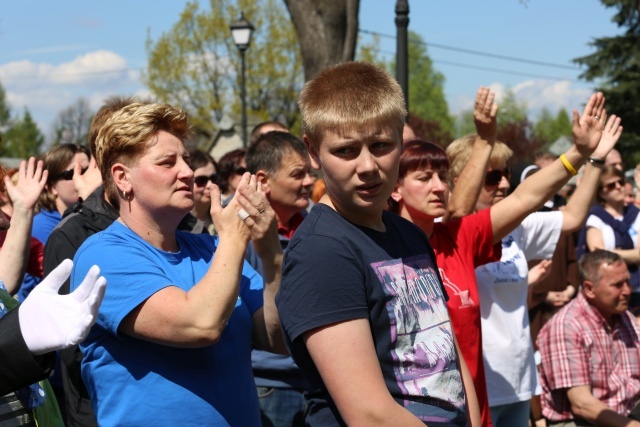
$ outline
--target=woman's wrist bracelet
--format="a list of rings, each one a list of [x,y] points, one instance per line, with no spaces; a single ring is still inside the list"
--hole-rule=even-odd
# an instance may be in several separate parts
[[[564,154],[560,155],[560,159],[567,171],[574,176],[577,175],[577,171]]]
[[[604,159],[598,159],[593,157],[589,157],[588,160],[589,164],[590,163],[594,166],[604,166],[605,162]]]

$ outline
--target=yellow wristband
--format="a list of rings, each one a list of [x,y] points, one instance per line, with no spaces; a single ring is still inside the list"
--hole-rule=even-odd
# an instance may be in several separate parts
[[[577,175],[577,172],[573,165],[572,165],[563,153],[560,157],[560,159],[567,171],[573,175],[573,176]]]

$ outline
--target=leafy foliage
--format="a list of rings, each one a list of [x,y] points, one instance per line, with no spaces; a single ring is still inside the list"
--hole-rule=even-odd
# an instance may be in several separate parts
[[[612,19],[624,32],[617,36],[596,38],[589,44],[596,50],[592,54],[574,59],[576,63],[586,66],[586,70],[580,77],[588,81],[598,81],[599,88],[605,95],[607,103],[607,112],[621,116],[624,131],[616,148],[621,152],[626,167],[631,167],[640,162],[640,153],[637,149],[640,143],[640,123],[637,119],[640,115],[640,104],[638,100],[640,96],[640,3],[636,0],[600,0],[606,7],[616,9],[616,13]]]
[[[44,137],[34,121],[28,109],[25,108],[23,118],[11,120],[7,131],[3,133],[2,142],[0,149],[0,154],[5,157],[12,157],[25,159],[31,156],[37,156],[44,142]]]
[[[556,141],[560,136],[570,136],[572,132],[570,117],[566,109],[560,109],[555,117],[547,108],[543,108],[533,128],[533,136],[545,142],[545,147]]]
[[[171,30],[155,40],[147,39],[148,67],[144,78],[152,93],[162,101],[182,106],[189,112],[193,123],[201,134],[210,139],[217,129],[216,123],[227,113],[239,118],[241,108],[241,56],[231,37],[229,25],[240,17],[240,10],[255,28],[250,46],[245,53],[246,65],[246,96],[250,126],[262,120],[281,120],[291,127],[297,118],[296,96],[303,83],[303,72],[296,36],[282,3],[276,0],[211,0],[210,10],[202,10],[196,0],[187,4],[178,21]]]

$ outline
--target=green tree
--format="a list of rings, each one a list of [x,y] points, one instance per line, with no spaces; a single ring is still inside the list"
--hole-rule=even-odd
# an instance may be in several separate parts
[[[509,88],[502,99],[499,103],[499,110],[498,123],[499,129],[507,127],[509,123],[519,123],[527,119],[528,109],[526,102],[517,99],[514,92]]]
[[[559,110],[555,117],[547,108],[543,108],[533,128],[533,135],[538,139],[545,141],[545,145],[549,145],[556,141],[559,137],[571,135],[572,131],[571,126],[571,122],[567,110],[563,108]]]
[[[241,102],[240,69],[240,54],[231,37],[229,25],[239,17],[241,9],[245,16],[255,27],[251,45],[246,53],[246,98],[250,117],[260,120],[274,119],[281,120],[290,126],[296,121],[298,113],[296,103],[297,94],[303,83],[303,73],[297,40],[286,11],[281,2],[276,0],[212,0],[210,10],[201,10],[197,1],[188,2],[178,21],[171,30],[154,41],[147,37],[148,66],[144,78],[152,93],[162,101],[182,106],[189,112],[193,123],[201,134],[210,139],[215,134],[216,124],[226,113],[239,115]]]
[[[640,144],[640,121],[636,118],[640,116],[640,64],[640,3],[636,0],[600,0],[608,8],[614,8],[616,12],[612,19],[624,32],[617,36],[596,38],[589,44],[596,50],[592,54],[574,59],[576,63],[588,67],[580,77],[588,81],[598,81],[599,88],[605,95],[607,103],[607,112],[621,116],[624,131],[616,147],[622,154],[626,167],[631,167],[640,162],[640,153],[637,148]]]
[[[409,72],[408,93],[410,113],[427,121],[437,123],[441,129],[439,134],[452,136],[454,129],[454,121],[450,115],[443,88],[445,80],[444,75],[434,69],[433,63],[428,54],[425,42],[418,33],[409,30],[408,67]]]
[[[37,156],[44,142],[44,136],[39,129],[37,125],[33,120],[29,110],[25,108],[22,119],[15,119],[11,121],[7,130],[3,136],[3,143],[0,152],[3,156],[25,159],[31,156]]]
[[[476,129],[475,128],[473,110],[469,109],[461,112],[456,118],[455,125],[455,137],[459,138],[466,135],[476,133]]]
[[[10,117],[10,106],[6,98],[6,94],[4,88],[0,83],[0,128],[2,128],[8,124]]]

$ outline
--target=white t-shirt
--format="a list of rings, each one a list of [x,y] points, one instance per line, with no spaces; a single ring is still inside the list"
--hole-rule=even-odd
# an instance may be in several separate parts
[[[528,275],[528,260],[548,259],[552,257],[559,239],[563,220],[563,212],[538,212],[530,215],[514,230],[502,240],[502,254],[501,261],[487,264],[475,269],[480,299],[483,354],[490,407],[529,400],[532,396],[540,394],[541,389],[537,376],[530,333],[527,305]]]
[[[615,243],[615,237],[613,229],[598,217],[594,215],[590,215],[585,223],[587,228],[591,227],[600,230],[603,238],[605,250],[612,250],[616,248]],[[639,214],[629,230],[629,234],[633,240],[634,248],[638,248],[638,234],[640,231],[640,214]],[[622,217],[617,218],[613,217],[617,220],[622,220]]]

